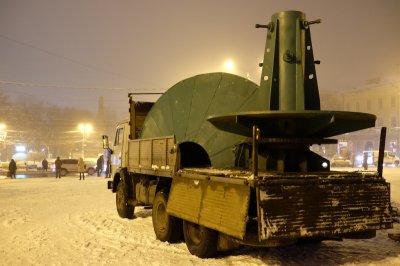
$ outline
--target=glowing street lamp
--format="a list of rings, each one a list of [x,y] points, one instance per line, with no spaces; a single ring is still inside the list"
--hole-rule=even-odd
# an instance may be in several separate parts
[[[233,73],[235,68],[235,65],[233,60],[229,59],[227,59],[226,61],[225,59],[224,66],[225,71],[229,73]]]
[[[80,131],[82,134],[82,158],[85,158],[85,151],[84,153],[85,142],[87,137],[93,130],[93,128],[91,124],[89,123],[80,123],[78,127]]]

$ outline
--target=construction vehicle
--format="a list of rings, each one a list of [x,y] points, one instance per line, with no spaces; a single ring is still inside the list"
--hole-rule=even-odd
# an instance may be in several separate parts
[[[135,206],[152,207],[152,220],[156,238],[172,243],[184,240],[190,253],[202,258],[213,257],[220,251],[230,250],[239,245],[262,246],[267,247],[289,245],[304,239],[319,241],[329,239],[357,238],[362,239],[374,237],[377,230],[392,228],[390,197],[390,186],[382,176],[382,168],[375,172],[356,172],[330,171],[330,161],[309,150],[312,144],[336,144],[337,140],[329,137],[375,126],[376,115],[356,112],[321,111],[315,67],[318,61],[314,60],[310,31],[310,27],[321,20],[307,21],[304,13],[297,11],[285,11],[274,14],[269,25],[255,25],[268,31],[260,85],[242,77],[225,73],[211,73],[198,75],[181,81],[165,92],[155,103],[134,101],[135,94],[129,94],[130,110],[130,119],[118,124],[112,148],[107,136],[103,136],[103,146],[112,152],[112,180],[108,182],[108,188],[116,193],[116,205],[119,216],[130,219],[134,217]]]

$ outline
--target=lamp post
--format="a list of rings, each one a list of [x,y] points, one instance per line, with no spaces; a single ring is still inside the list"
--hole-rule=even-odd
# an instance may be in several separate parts
[[[85,153],[84,149],[87,136],[92,132],[93,128],[91,124],[89,123],[80,123],[78,127],[80,131],[82,134],[82,158],[85,158]]]
[[[0,126],[0,141],[4,142],[3,143],[4,156],[3,153],[0,159],[1,162],[1,158],[4,158],[4,160],[7,160],[7,153],[6,155],[7,151],[6,142],[7,133],[6,129],[6,125],[1,123]]]

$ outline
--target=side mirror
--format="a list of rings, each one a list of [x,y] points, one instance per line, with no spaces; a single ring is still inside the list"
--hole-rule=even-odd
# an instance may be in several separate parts
[[[109,149],[109,142],[108,137],[107,135],[103,135],[102,137],[103,143],[103,149]]]

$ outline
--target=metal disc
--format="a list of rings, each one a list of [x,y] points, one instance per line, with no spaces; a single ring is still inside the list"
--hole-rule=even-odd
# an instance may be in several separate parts
[[[249,80],[239,76],[225,73],[209,73],[195,76],[184,80],[178,83],[165,92],[154,105],[145,120],[141,138],[148,138],[173,135],[175,136],[177,143],[192,142],[197,143],[205,149],[209,156],[213,167],[229,167],[234,165],[234,154],[232,150],[234,145],[243,141],[245,137],[220,130],[206,120],[210,115],[224,114],[248,111],[260,110],[254,103],[253,99],[258,89],[258,85]]]
[[[252,136],[252,126],[257,125],[260,129],[260,133],[262,137],[304,137],[325,138],[371,127],[375,125],[376,116],[372,114],[356,112],[330,111],[309,110],[307,111],[264,111],[237,113],[209,117],[208,120],[217,127],[222,130],[246,136]]]

